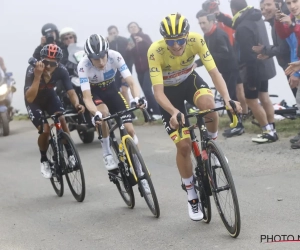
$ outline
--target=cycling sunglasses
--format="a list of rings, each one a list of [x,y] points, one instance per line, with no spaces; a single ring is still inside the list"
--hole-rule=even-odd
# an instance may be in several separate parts
[[[175,42],[180,46],[184,45],[186,43],[187,39],[185,38],[182,38],[178,39],[166,39],[165,41],[167,45],[171,47],[174,46]]]
[[[50,67],[57,67],[58,65],[58,63],[54,61],[49,61],[44,59],[43,61],[42,59],[42,61],[46,68],[49,64]]]

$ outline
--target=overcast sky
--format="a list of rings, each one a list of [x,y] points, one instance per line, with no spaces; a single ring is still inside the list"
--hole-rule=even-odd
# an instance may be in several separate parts
[[[0,31],[1,36],[0,49],[0,55],[4,58],[8,71],[13,72],[17,83],[17,91],[14,96],[13,105],[22,112],[26,112],[23,93],[24,82],[28,59],[32,56],[34,49],[40,44],[41,30],[42,26],[46,23],[51,22],[57,25],[58,30],[68,26],[76,30],[78,42],[82,44],[87,37],[93,33],[98,33],[106,36],[108,26],[113,24],[118,26],[121,36],[128,37],[127,24],[132,21],[136,21],[142,27],[144,32],[150,36],[153,41],[160,39],[159,24],[162,18],[170,13],[179,12],[188,18],[191,25],[191,31],[202,33],[195,17],[197,11],[201,9],[203,1],[163,0],[144,1],[132,0],[97,1],[91,0],[80,1],[76,0],[54,0],[50,1],[30,0],[23,1],[17,0],[1,0]],[[284,98],[291,104],[295,103],[293,96],[288,86],[287,81],[282,70],[278,65],[275,58],[277,74],[269,83],[270,93],[280,95],[279,99],[273,99],[274,102],[279,101]],[[211,79],[204,68],[197,68],[198,72],[211,87],[212,85]],[[230,8],[228,0],[221,0],[221,11],[231,14]],[[248,4],[259,8],[259,0],[248,0]],[[266,24],[271,44],[270,26]]]

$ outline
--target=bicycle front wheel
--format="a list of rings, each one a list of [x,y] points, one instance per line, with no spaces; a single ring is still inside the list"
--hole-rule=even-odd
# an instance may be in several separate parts
[[[154,187],[150,176],[147,168],[141,155],[134,142],[131,138],[127,138],[125,141],[126,147],[128,150],[130,158],[134,168],[134,170],[139,180],[138,182],[138,186],[142,196],[143,196],[149,208],[153,215],[157,218],[160,216],[160,210],[158,201]]]
[[[133,190],[126,176],[124,167],[119,167],[118,171],[116,173],[112,173],[115,175],[112,178],[113,183],[116,185],[119,192],[126,205],[130,208],[134,208],[135,204],[135,199]],[[114,142],[110,136],[111,151],[113,152],[113,157],[115,161],[116,162],[120,162],[119,158],[118,157],[118,146],[117,142]]]
[[[53,188],[56,193],[58,197],[62,197],[64,193],[64,184],[63,180],[62,171],[61,165],[57,165],[58,163],[57,154],[56,156],[57,149],[57,145],[53,139],[54,138],[50,137],[49,142],[49,146],[47,152],[47,157],[49,161],[51,169],[52,174],[52,178],[50,179],[51,185],[52,183]]]
[[[85,196],[85,181],[84,174],[80,158],[77,150],[74,145],[73,141],[67,133],[63,132],[61,134],[61,141],[63,146],[63,157],[64,157],[63,161],[65,164],[64,169],[64,173],[69,187],[74,197],[78,202],[82,202],[84,200]],[[69,152],[67,150],[68,148]]]
[[[239,236],[241,225],[240,213],[237,195],[233,179],[226,159],[222,151],[218,145],[215,141],[210,140],[207,145],[207,152],[209,157],[208,159],[209,163],[207,166],[210,180],[211,190],[214,197],[215,203],[218,210],[220,216],[225,226],[231,237],[235,238]],[[228,204],[229,208],[224,207]]]

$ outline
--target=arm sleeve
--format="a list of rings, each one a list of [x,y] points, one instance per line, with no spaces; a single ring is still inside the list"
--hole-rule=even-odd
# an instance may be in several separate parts
[[[119,52],[115,52],[114,55],[115,58],[114,59],[115,65],[116,67],[119,71],[124,79],[131,75],[130,71],[127,66],[126,63],[123,58]]]
[[[39,45],[35,50],[33,54],[34,55],[32,56],[38,60],[40,60],[40,51],[42,50],[42,46]]]
[[[196,39],[196,47],[197,51],[196,52],[199,56],[201,60],[207,71],[209,71],[217,67],[216,66],[216,65],[213,58],[208,49],[205,41],[203,37],[199,34],[197,34]]]
[[[290,29],[288,25],[282,23],[276,20],[275,21],[275,28],[278,35],[281,39],[285,39],[289,37],[293,31]]]
[[[256,83],[259,79],[259,74],[257,64],[257,58],[256,53],[253,52],[251,48],[257,44],[255,40],[255,34],[254,34],[248,29],[244,27],[237,32],[236,33],[236,38],[239,42],[240,46],[240,57],[242,62],[246,64],[247,70],[247,83],[250,87],[255,85]]]
[[[224,13],[221,13],[217,16],[216,17],[218,21],[224,23],[224,25],[228,26],[228,27],[232,28],[232,18],[223,14]]]
[[[86,90],[90,90],[90,85],[88,75],[88,67],[85,66],[86,62],[84,62],[84,59],[82,59],[77,66],[78,75],[81,87],[82,92]]]
[[[34,78],[34,68],[33,66],[29,66],[26,71],[25,81],[24,92],[25,94],[26,92],[31,86],[33,82]]]
[[[158,54],[156,50],[157,50],[155,46],[151,45],[148,51],[147,57],[148,59],[149,68],[150,74],[150,78],[153,86],[156,85],[165,83],[163,81],[163,75],[160,60],[161,60],[160,55],[161,54]]]
[[[66,67],[61,64],[59,65],[61,66],[59,66],[61,70],[61,78],[63,86],[64,87],[66,91],[68,91],[74,88],[73,87],[73,86],[71,82],[69,74],[66,68]]]

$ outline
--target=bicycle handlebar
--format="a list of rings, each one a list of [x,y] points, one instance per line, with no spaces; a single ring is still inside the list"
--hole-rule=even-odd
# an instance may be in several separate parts
[[[44,130],[44,126],[45,120],[49,119],[50,118],[54,121],[60,117],[63,116],[72,116],[79,115],[78,113],[74,113],[74,110],[66,110],[63,112],[51,115],[44,115],[42,111],[40,111],[41,116],[40,119],[40,128],[38,132],[40,134],[42,134]],[[87,123],[86,122],[85,118],[83,114],[79,114],[83,116],[82,117],[85,123]]]
[[[123,116],[124,114],[135,111],[135,110],[140,109],[138,106],[134,106],[136,107],[131,108],[121,111],[118,112],[112,115],[110,115],[104,118],[95,119],[95,121],[106,121],[114,118]],[[98,139],[101,140],[102,138],[102,132],[101,125],[98,124],[97,126],[98,130],[98,136],[99,134]],[[143,112],[148,116],[146,117],[150,117],[150,116],[146,108],[143,108]]]
[[[228,110],[230,109],[226,106],[222,106],[222,107],[211,109],[196,112],[192,114],[185,115],[185,118],[189,118],[191,117],[198,116],[202,117],[209,113],[215,112],[221,110]],[[240,117],[236,114],[238,114],[236,107],[236,105],[234,101],[230,100],[229,103],[231,106],[234,112],[233,116],[232,114],[233,120],[233,121],[230,125],[231,128],[233,128],[237,126],[240,121],[241,123]],[[177,115],[177,119],[179,126],[178,130],[180,138],[182,138],[182,130],[183,126],[181,116],[182,113],[179,112]]]

